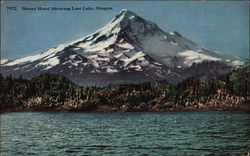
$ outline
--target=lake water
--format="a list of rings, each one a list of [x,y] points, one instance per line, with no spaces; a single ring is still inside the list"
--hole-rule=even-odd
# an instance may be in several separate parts
[[[170,156],[179,155],[240,155],[250,143],[250,114],[230,112],[199,112],[177,113],[43,113],[7,113],[1,114],[1,153],[3,156],[38,155],[64,156],[103,155],[119,155],[123,156],[148,155],[168,155]]]

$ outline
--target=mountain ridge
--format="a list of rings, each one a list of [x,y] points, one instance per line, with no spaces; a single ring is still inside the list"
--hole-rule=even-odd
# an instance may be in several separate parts
[[[222,70],[214,76],[229,72],[230,68],[225,66],[242,65],[244,62],[233,57],[226,56],[201,47],[177,32],[167,33],[162,30],[154,23],[143,18],[128,10],[124,9],[117,14],[107,25],[93,33],[85,37],[69,43],[48,50],[39,54],[11,61],[1,62],[3,75],[14,74],[15,76],[22,75],[27,78],[31,78],[42,73],[54,73],[65,76],[77,84],[86,85],[101,85],[125,83],[138,83],[148,81],[163,80],[167,79],[170,83],[187,78],[189,74],[183,73],[194,64],[205,64],[202,62],[217,62]],[[190,72],[193,73],[198,73],[202,71]],[[195,74],[190,75],[195,77]],[[211,68],[208,70],[215,70]],[[201,75],[203,77],[206,73]]]

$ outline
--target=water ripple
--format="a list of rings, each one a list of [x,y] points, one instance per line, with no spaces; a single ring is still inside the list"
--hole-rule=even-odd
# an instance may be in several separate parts
[[[168,155],[172,156],[177,155],[240,155],[250,143],[250,135],[249,114],[224,112],[215,112],[201,113],[193,112],[191,113],[97,113],[7,113],[1,114],[1,153],[5,156],[34,155],[60,155],[64,156],[72,155],[76,156],[89,155],[126,155],[130,156],[139,155]]]

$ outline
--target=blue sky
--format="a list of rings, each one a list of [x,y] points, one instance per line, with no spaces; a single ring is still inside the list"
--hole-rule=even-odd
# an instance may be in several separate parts
[[[110,21],[120,10],[125,8],[134,12],[140,16],[156,23],[163,31],[170,32],[176,30],[184,36],[205,47],[212,49],[217,50],[226,54],[248,58],[249,52],[249,7],[247,1],[192,1],[139,1],[135,2],[131,1],[121,1],[123,2],[107,1],[103,2],[99,1],[51,1],[44,1],[28,2],[18,1],[8,2],[4,1],[2,7],[3,15],[1,24],[2,34],[2,58],[14,59],[36,54],[63,43],[69,42],[85,36],[98,30]],[[114,10],[102,11],[25,11],[21,9],[25,6],[28,7],[36,7],[40,6],[45,7],[83,7],[112,7]],[[13,11],[7,10],[6,6],[15,6],[18,11]]]

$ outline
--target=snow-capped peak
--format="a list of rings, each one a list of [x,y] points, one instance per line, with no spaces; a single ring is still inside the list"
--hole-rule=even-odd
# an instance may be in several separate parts
[[[123,9],[116,15],[114,19],[111,20],[108,24],[98,31],[99,33],[103,35],[105,34],[106,36],[111,34],[113,31],[113,33],[117,33],[121,31],[124,33],[124,32],[129,33],[133,33],[133,35],[138,35],[138,33],[146,33],[146,31],[150,31],[158,26],[152,22],[150,21],[148,21],[140,17],[131,11],[127,10],[128,9]],[[119,30],[119,31],[116,30],[120,29]],[[117,31],[114,31],[115,30]]]
[[[124,73],[128,74],[130,76],[129,72],[133,73],[138,72],[144,75],[141,79],[145,79],[145,74],[147,80],[164,79],[170,78],[175,80],[180,78],[183,73],[177,73],[183,70],[187,69],[195,63],[209,62],[211,61],[223,63],[227,65],[238,66],[243,64],[244,62],[235,57],[229,57],[221,54],[215,51],[210,50],[200,46],[188,39],[176,31],[169,33],[167,33],[162,30],[154,23],[143,18],[128,10],[123,9],[107,24],[102,28],[91,34],[85,37],[69,43],[60,45],[55,48],[50,49],[42,53],[11,61],[1,60],[1,66],[3,66],[7,73],[12,73],[14,70],[16,74],[24,73],[30,77],[33,77],[35,73],[39,74],[39,72],[54,72],[65,76],[78,82],[79,81],[83,82],[82,78],[89,74],[91,79],[86,79],[86,81],[92,81],[92,74],[103,74],[114,75]],[[96,81],[101,77],[97,76]],[[124,79],[127,77],[123,75]]]
[[[116,16],[116,18],[122,16],[124,17],[122,18],[127,18],[128,19],[133,16],[138,16],[136,14],[131,11],[130,11],[126,9],[122,9]]]

